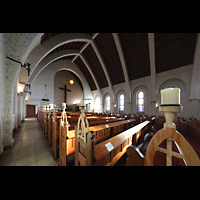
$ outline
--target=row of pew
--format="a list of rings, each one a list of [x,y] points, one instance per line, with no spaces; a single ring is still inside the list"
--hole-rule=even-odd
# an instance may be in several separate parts
[[[65,125],[61,126],[61,113],[55,113],[48,111],[38,111],[38,120],[41,127],[51,149],[55,159],[59,158],[59,166],[68,166],[68,159],[71,154],[75,153],[75,165],[91,165],[98,166],[113,165],[123,156],[126,151],[127,147],[133,144],[137,145],[139,140],[139,142],[144,142],[144,136],[147,131],[151,131],[152,124],[155,120],[155,117],[148,117],[134,116],[127,118],[123,118],[120,116],[110,116],[100,115],[98,116],[91,113],[87,113],[86,116],[89,123],[89,131],[88,136],[89,145],[87,149],[86,146],[88,146],[79,140],[81,138],[77,139],[76,127],[80,113],[67,112],[67,120],[65,120],[64,124]],[[112,144],[112,150],[108,151],[105,145],[108,144]],[[83,162],[84,159],[79,155],[82,155],[87,161],[89,151],[91,163],[90,161]]]
[[[173,122],[176,126],[176,130],[184,137],[194,150],[200,160],[200,122],[193,118],[188,119],[190,120],[186,120],[183,118],[175,118]],[[131,147],[127,149],[127,153],[128,157],[126,161],[126,165],[129,166],[143,166],[144,164],[144,159],[146,152],[144,151],[145,152],[138,151],[138,147],[131,146]],[[156,151],[154,158],[154,160],[153,165],[158,166],[165,166],[166,164],[166,155],[161,152]],[[164,116],[160,116],[156,118],[156,131],[155,135],[161,129],[162,129],[165,122],[165,118]],[[172,162],[173,166],[184,166],[186,165],[183,159],[172,157]],[[175,142],[172,142],[172,150],[177,153],[180,151],[179,148]],[[166,141],[163,141],[159,146],[159,148],[166,148]]]

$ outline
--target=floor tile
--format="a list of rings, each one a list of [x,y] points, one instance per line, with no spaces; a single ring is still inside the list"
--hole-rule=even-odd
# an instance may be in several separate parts
[[[37,154],[36,155],[37,162],[44,159],[52,156],[52,153],[48,151],[44,151],[44,152]]]
[[[37,166],[49,166],[53,164],[54,165],[55,165],[55,161],[53,157],[51,156],[49,157],[48,157],[37,162]]]
[[[2,154],[0,156],[0,166],[57,166],[57,163],[53,156],[53,155],[46,139],[39,124],[35,119],[36,118],[28,118],[22,123],[22,127],[18,128],[13,134],[13,136],[15,139],[15,143],[12,149],[4,150]]]
[[[34,155],[32,156],[30,156],[16,161],[15,166],[28,166],[34,163],[36,163],[36,156]]]

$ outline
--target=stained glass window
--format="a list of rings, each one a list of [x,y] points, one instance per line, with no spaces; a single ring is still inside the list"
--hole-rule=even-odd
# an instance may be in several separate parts
[[[138,112],[144,112],[144,92],[140,91],[139,93],[138,91],[137,100],[137,108]]]

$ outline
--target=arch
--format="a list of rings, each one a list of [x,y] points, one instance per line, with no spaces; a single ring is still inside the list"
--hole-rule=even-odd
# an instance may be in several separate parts
[[[96,78],[91,68],[86,59],[79,51],[80,50],[72,49],[66,49],[68,50],[64,50],[52,53],[44,58],[38,65],[31,74],[31,75],[28,81],[31,84],[42,70],[50,64],[55,61],[61,58],[66,56],[75,55],[80,56],[80,57],[83,61],[88,69],[97,87],[98,93],[100,93],[100,96],[102,96],[100,88]]]
[[[31,84],[42,70],[55,61],[61,58],[66,56],[77,55],[79,54],[79,51],[77,50],[62,50],[64,51],[60,51],[53,53],[50,55],[44,58],[41,62],[42,63],[39,63],[37,67],[32,73],[30,77],[28,82]]]
[[[123,112],[126,113],[128,113],[127,106],[127,101],[128,97],[127,92],[123,89],[119,89],[116,94],[116,99],[115,97],[116,101],[116,109],[117,113],[119,111],[121,111],[120,108],[119,98],[121,94],[122,95],[123,93],[124,97],[124,108]]]
[[[159,93],[162,89],[163,89],[167,87],[178,87],[183,89],[186,90],[186,84],[183,80],[176,78],[172,78],[167,80],[166,80],[160,84],[160,86],[158,90]]]
[[[54,62],[49,65],[48,68],[44,68],[32,84],[31,86],[31,90],[32,94],[31,93],[31,98],[34,98],[34,92],[38,91],[38,87],[40,87],[39,83],[37,78],[44,75],[44,71],[48,73],[48,76],[45,76],[44,78],[51,86],[53,89],[53,85],[52,80],[54,80],[55,75],[58,71],[63,70],[67,70],[73,72],[80,80],[82,84],[83,88],[83,90],[84,98],[88,98],[92,99],[91,106],[92,110],[94,105],[93,100],[94,99],[89,85],[85,77],[81,71],[77,66],[77,65],[69,60],[59,60],[56,62]],[[54,94],[53,90],[51,94],[51,99],[55,99],[54,98]],[[43,97],[44,96],[40,97],[43,98]],[[53,104],[53,100],[52,101]],[[38,97],[37,98],[38,100]]]
[[[181,104],[183,107],[184,108],[181,114],[183,116],[190,116],[190,106],[189,108],[188,103],[190,100],[190,96],[188,95],[189,91],[188,92],[189,88],[187,88],[185,81],[181,79],[177,78],[170,78],[172,79],[168,79],[162,82],[158,88],[158,90],[156,94],[156,98],[159,106],[161,102],[161,98],[160,91],[165,88],[170,87],[177,87],[181,89],[180,100],[181,98]],[[161,114],[160,112],[159,114]]]
[[[86,59],[79,54],[79,51],[74,49],[69,49],[67,50],[66,50],[55,52],[49,55],[42,60],[41,63],[39,63],[38,67],[33,71],[29,80],[29,83],[32,84],[41,71],[45,69],[47,67],[52,63],[57,60],[63,57],[73,55],[80,55],[80,56],[82,60],[83,59]],[[87,66],[89,72],[90,72],[93,79],[97,87],[98,93],[100,93],[101,98],[102,100],[102,96],[100,88],[96,78],[94,74],[89,65],[86,65],[86,68]],[[77,66],[75,62],[73,62],[76,66]]]
[[[136,112],[141,113],[145,112],[145,102],[144,104],[145,98],[145,91],[141,90],[139,90],[136,95],[136,100],[137,104],[136,102],[137,110],[138,111]]]
[[[132,100],[132,109],[133,113],[137,113],[137,94],[139,91],[143,91],[144,93],[144,113],[147,114],[149,113],[150,114],[152,113],[150,104],[151,98],[150,91],[148,87],[144,85],[140,85],[138,86],[133,90],[132,95],[133,95]]]
[[[112,33],[116,46],[118,52],[122,67],[124,75],[126,85],[128,92],[128,96],[130,99],[131,102],[131,91],[129,79],[127,68],[123,52],[119,37],[118,33]]]
[[[67,96],[66,102],[68,107],[71,107],[72,111],[77,111],[79,110],[75,110],[75,104],[78,103],[77,100],[80,101],[84,98],[84,93],[82,84],[82,80],[81,80],[79,75],[71,70],[61,69],[60,69],[55,73],[54,78],[54,82],[53,86],[54,92],[54,105],[55,103],[57,107],[61,108],[64,101],[65,95],[64,91],[59,89],[60,88],[64,88],[64,85],[67,85],[67,89],[71,90],[71,92],[67,92],[66,96]],[[69,80],[73,79],[74,81],[73,85],[72,86],[69,82]]]
[[[99,95],[97,93],[94,98],[94,106],[95,104],[94,108],[94,112],[101,112],[101,99]]]
[[[107,91],[104,95],[103,100],[103,104],[104,106],[103,111],[106,112],[107,111],[106,107],[107,107],[106,103],[106,99],[109,95],[110,99],[110,107],[111,105],[111,98],[112,100],[111,96],[112,97],[110,93],[108,92]],[[111,110],[110,108],[109,112]]]
[[[187,102],[186,100],[186,102],[184,101],[188,98],[187,97],[189,98],[189,95],[187,95],[187,91],[186,84],[183,80],[176,78],[173,78],[169,79],[165,81],[162,83],[161,84],[159,87],[157,95],[157,99],[159,103],[160,106],[160,91],[165,88],[170,87],[177,87],[181,89],[181,102],[182,106],[184,103],[186,106]],[[185,105],[184,108],[185,110]]]
[[[90,35],[82,33],[62,33],[64,34],[59,34],[55,36],[50,39],[45,41],[41,46],[41,44],[36,47],[29,55],[27,58],[27,62],[31,63],[32,70],[34,71],[42,60],[52,51],[58,47],[65,44],[72,42],[91,42],[91,40],[92,40]],[[28,82],[30,78],[27,78],[27,80]]]

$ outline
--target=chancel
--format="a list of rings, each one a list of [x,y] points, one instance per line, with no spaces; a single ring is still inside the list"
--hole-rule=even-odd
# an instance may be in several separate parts
[[[0,92],[0,166],[125,166],[200,166],[200,58],[200,33],[194,33],[0,33]]]
[[[64,101],[66,104],[67,100],[67,92],[71,92],[71,90],[67,89],[67,85],[65,85],[64,88],[60,88],[58,89],[64,90]]]

